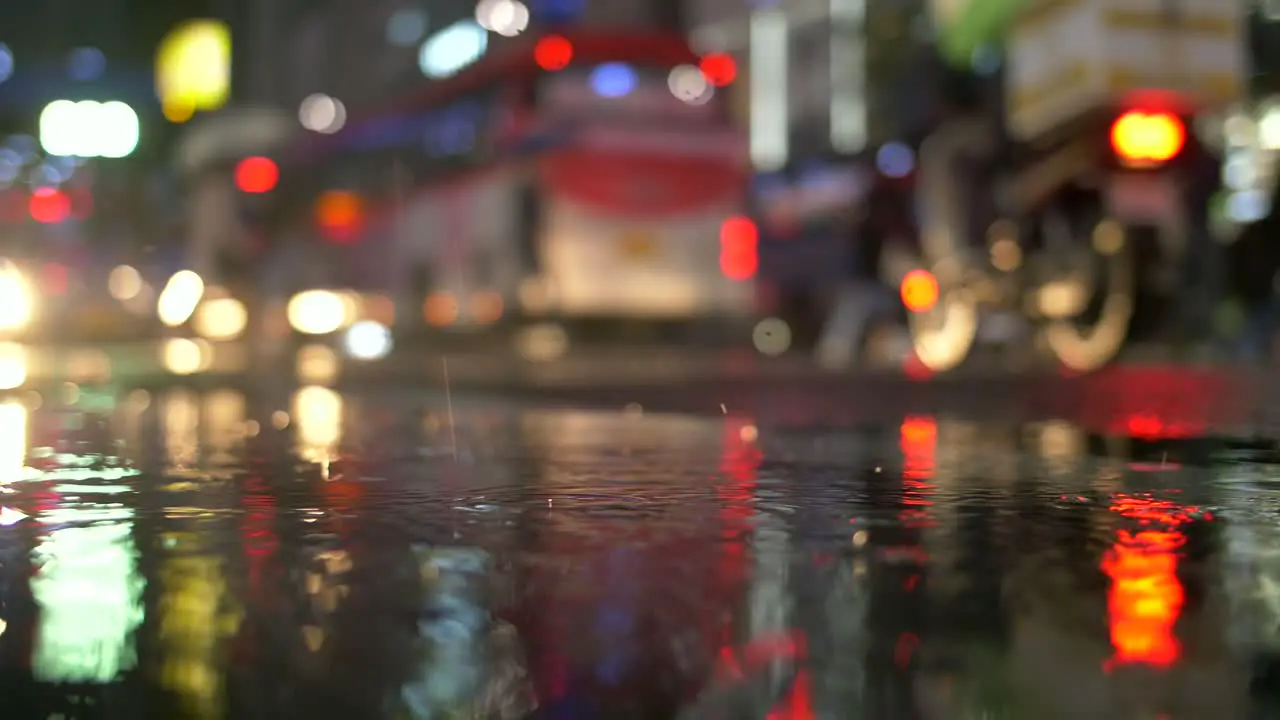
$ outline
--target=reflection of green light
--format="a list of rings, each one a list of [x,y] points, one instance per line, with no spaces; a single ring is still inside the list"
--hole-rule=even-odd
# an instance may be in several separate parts
[[[41,569],[31,582],[33,595],[41,609],[33,666],[35,677],[45,681],[74,682],[109,682],[137,663],[132,635],[145,616],[142,598],[145,582],[137,567],[137,550],[133,543],[131,523],[114,522],[94,525],[64,528],[53,531],[35,550],[33,561]],[[123,519],[133,516],[127,508],[98,506],[88,511],[69,509],[56,513],[65,521],[103,520],[107,517]],[[40,519],[50,521],[46,514]]]

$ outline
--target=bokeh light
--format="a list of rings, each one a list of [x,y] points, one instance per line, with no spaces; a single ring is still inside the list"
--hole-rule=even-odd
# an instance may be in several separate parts
[[[419,68],[424,75],[433,79],[439,79],[451,76],[479,60],[488,49],[488,32],[473,20],[463,20],[446,27],[430,37],[422,44],[419,54]]]
[[[196,340],[185,338],[171,338],[165,342],[162,348],[162,363],[169,372],[178,375],[192,375],[200,372],[208,365],[207,347]]]
[[[303,127],[314,132],[325,134],[337,133],[345,126],[347,115],[345,105],[338,99],[322,94],[313,94],[303,100],[299,109],[299,120]]]
[[[167,35],[160,45],[156,59],[156,94],[165,109],[166,116],[172,121],[188,108],[192,114],[198,110],[215,110],[225,105],[229,96],[231,76],[231,35],[229,27],[225,23],[215,20],[194,20],[182,24]]]
[[[426,33],[429,18],[424,10],[413,8],[405,8],[392,13],[387,22],[385,34],[388,44],[398,47],[409,47],[421,41]]]
[[[0,269],[0,331],[12,332],[25,329],[31,322],[34,315],[37,294],[24,274],[19,268],[11,263],[5,263]]]
[[[26,382],[28,374],[28,356],[26,348],[15,342],[1,342],[0,347],[0,389],[9,390],[19,388]]]
[[[369,320],[363,320],[353,324],[345,333],[344,346],[348,355],[354,359],[366,361],[378,360],[387,356],[393,348],[393,341],[391,331],[385,326],[375,321]]]
[[[40,144],[46,153],[54,156],[120,158],[129,156],[137,148],[140,138],[140,126],[137,114],[129,105],[118,101],[101,102],[86,100],[75,102],[68,100],[56,100],[44,107],[39,119]]]
[[[13,53],[7,44],[0,43],[0,83],[7,81],[13,74],[15,67],[15,61]]]
[[[54,224],[65,222],[71,216],[71,201],[65,192],[53,187],[41,187],[34,190],[29,197],[28,208],[31,218],[39,223]]]
[[[475,16],[479,25],[485,29],[505,37],[515,37],[528,28],[530,17],[530,11],[525,4],[516,0],[482,0],[477,4]]]
[[[733,56],[727,53],[714,53],[703,57],[699,64],[699,69],[711,85],[718,87],[723,87],[731,84],[737,76],[737,65]]]
[[[102,51],[93,47],[82,47],[75,50],[69,55],[67,70],[70,77],[75,80],[84,82],[97,79],[102,76],[106,68],[106,58]]]
[[[188,322],[204,295],[205,288],[203,279],[193,271],[184,270],[176,273],[169,280],[157,301],[157,315],[162,323],[170,327],[176,327]]]
[[[238,299],[231,297],[211,298],[200,304],[193,318],[193,328],[197,334],[208,339],[224,341],[234,339],[243,333],[248,323],[248,313],[244,304]]]
[[[629,64],[618,62],[601,64],[593,70],[590,77],[591,86],[594,92],[601,97],[610,98],[616,98],[628,95],[636,88],[638,82],[635,70]]]
[[[298,293],[289,301],[286,312],[290,326],[299,333],[310,335],[323,335],[335,332],[345,324],[348,316],[348,306],[340,294],[326,290],[312,290]]]
[[[108,288],[111,294],[115,299],[123,301],[129,300],[139,295],[143,287],[143,279],[138,270],[128,265],[122,265],[113,269],[108,277]]]
[[[539,67],[547,71],[556,71],[561,70],[568,66],[572,60],[574,52],[572,43],[566,38],[556,35],[542,37],[534,47],[534,58]]]
[[[680,65],[673,69],[668,76],[668,86],[673,95],[687,104],[696,105],[706,104],[714,96],[714,88],[700,69],[692,65]]]
[[[279,171],[276,163],[269,158],[258,156],[241,159],[235,170],[235,185],[244,193],[259,194],[268,192],[275,188],[279,177]]]

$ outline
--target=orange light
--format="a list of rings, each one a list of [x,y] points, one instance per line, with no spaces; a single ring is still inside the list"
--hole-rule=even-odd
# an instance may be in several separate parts
[[[1124,161],[1134,163],[1162,163],[1173,159],[1184,148],[1186,141],[1186,130],[1180,118],[1170,113],[1160,112],[1128,111],[1117,119],[1111,128],[1111,141],[1114,152]]]
[[[1117,496],[1111,509],[1116,514],[1140,522],[1143,528],[1135,531],[1120,529],[1116,541],[1103,556],[1102,569],[1111,582],[1108,598],[1110,636],[1115,653],[1103,667],[1137,663],[1161,667],[1173,665],[1179,658],[1181,650],[1176,634],[1176,625],[1185,601],[1185,593],[1178,575],[1178,556],[1187,539],[1180,528],[1193,519],[1192,510],[1171,502],[1142,496]]]
[[[444,292],[433,293],[425,300],[423,310],[426,322],[435,327],[444,327],[452,325],[458,321],[459,315],[459,307],[457,301],[452,293]]]
[[[740,281],[750,280],[758,270],[758,231],[755,223],[750,218],[738,216],[726,219],[722,224],[720,232],[720,241],[721,245],[720,262],[722,273],[728,278]]]
[[[919,313],[926,312],[934,308],[939,298],[939,288],[935,277],[928,271],[921,269],[911,270],[903,279],[900,288],[901,298],[905,306],[909,311]]]
[[[31,218],[41,223],[52,224],[64,222],[71,216],[71,201],[68,195],[59,189],[47,187],[42,187],[33,191],[29,199],[28,208]]]
[[[568,66],[573,56],[573,46],[569,40],[561,36],[552,35],[544,37],[537,42],[534,51],[534,58],[539,67],[547,71],[556,71],[561,70]]]
[[[471,318],[477,323],[483,325],[490,325],[501,319],[504,311],[504,302],[501,294],[493,291],[486,291],[473,294],[470,303]]]
[[[235,181],[237,186],[243,193],[260,194],[269,192],[276,187],[279,177],[279,171],[275,162],[265,157],[255,156],[241,160],[235,170]]]
[[[331,190],[322,194],[316,202],[316,221],[321,230],[331,239],[337,242],[347,242],[357,237],[364,224],[364,203],[359,195],[347,191]]]
[[[726,53],[715,53],[704,56],[699,64],[699,68],[710,84],[717,87],[723,87],[732,83],[736,77],[737,71],[736,61],[732,56]]]

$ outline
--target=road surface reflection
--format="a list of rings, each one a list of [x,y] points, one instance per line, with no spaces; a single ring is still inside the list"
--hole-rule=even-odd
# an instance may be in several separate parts
[[[731,411],[707,417],[646,413],[638,404],[614,411],[536,410],[500,401],[427,401],[342,394],[316,385],[281,396],[248,397],[231,390],[28,395],[0,403],[0,682],[20,717],[91,714],[179,717],[815,718],[1246,717],[1275,701],[1263,681],[1280,649],[1280,557],[1276,553],[1280,489],[1267,484],[1268,466],[1245,457],[1205,462],[1204,447],[1158,436],[1159,418],[1140,423],[1139,441],[1088,436],[1071,422],[979,423],[921,414],[842,429]]]

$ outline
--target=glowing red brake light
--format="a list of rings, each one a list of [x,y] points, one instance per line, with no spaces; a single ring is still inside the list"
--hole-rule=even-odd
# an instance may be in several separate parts
[[[1186,130],[1183,122],[1178,116],[1165,112],[1151,112],[1134,110],[1125,113],[1116,119],[1111,128],[1111,144],[1116,155],[1125,162],[1150,164],[1167,162],[1177,156],[1186,145]]]
[[[749,280],[756,275],[759,263],[758,252],[758,231],[754,222],[748,217],[730,217],[723,222],[720,232],[721,251],[720,256],[720,266],[723,274],[728,278],[741,281]]]

